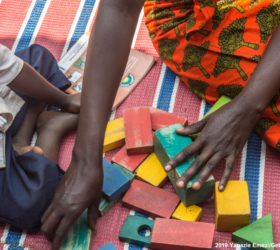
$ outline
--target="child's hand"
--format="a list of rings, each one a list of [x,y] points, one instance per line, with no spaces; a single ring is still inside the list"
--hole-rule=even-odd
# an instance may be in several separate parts
[[[80,112],[81,98],[81,93],[77,93],[69,95],[67,97],[67,102],[65,106],[66,107],[64,111],[64,109],[61,111],[72,113],[78,113]]]

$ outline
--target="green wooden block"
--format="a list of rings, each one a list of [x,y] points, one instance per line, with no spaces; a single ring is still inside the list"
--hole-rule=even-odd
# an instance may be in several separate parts
[[[152,232],[154,225],[154,221],[141,217],[128,215],[126,219],[119,235],[120,242],[121,241],[126,242],[137,246],[150,248]],[[140,235],[139,233],[144,230],[150,230],[151,232],[150,236],[145,237]]]
[[[232,99],[226,96],[221,96],[208,112],[207,112],[203,118],[203,119],[217,110],[224,105],[230,102]],[[189,136],[191,137],[193,141],[199,136],[200,132],[192,135]]]
[[[210,176],[199,190],[194,190],[190,187],[202,170],[197,173],[187,185],[184,189],[177,188],[176,183],[177,181],[182,175],[190,166],[198,156],[194,155],[182,163],[175,169],[169,172],[167,172],[168,176],[176,191],[185,206],[195,205],[203,201],[208,199],[212,196],[214,188],[215,182],[213,175]],[[176,133],[176,129],[183,128],[182,124],[178,123],[163,128],[155,132],[154,141],[154,146],[155,152],[163,167],[174,157],[186,147],[190,145],[192,142],[191,138],[187,136],[181,136]]]
[[[104,216],[114,205],[120,198],[123,195],[121,195],[114,200],[110,202],[106,201],[102,196],[102,199],[99,205],[99,214],[100,216]],[[130,179],[131,183],[135,178],[135,175],[129,171],[119,165],[114,163],[115,164],[111,164],[115,167],[123,174],[129,179]]]
[[[111,164],[115,167],[129,179],[130,179],[131,183],[132,183],[135,178],[135,175],[126,169],[115,163]]]
[[[257,250],[274,250],[273,244],[273,240],[272,221],[271,214],[268,214],[260,219],[240,229],[232,234],[232,241],[233,241],[239,244],[246,245],[247,248]]]
[[[91,249],[92,237],[92,231],[89,226],[88,224],[87,213],[87,209],[74,224],[70,230],[63,243],[60,249],[61,250],[89,250]]]

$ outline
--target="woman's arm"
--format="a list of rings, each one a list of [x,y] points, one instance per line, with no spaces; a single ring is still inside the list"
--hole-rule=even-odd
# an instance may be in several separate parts
[[[256,123],[273,97],[280,88],[280,58],[279,54],[280,42],[280,27],[278,27],[274,33],[264,54],[251,77],[242,91],[235,99],[204,119],[181,130],[176,133],[183,135],[190,135],[201,131],[200,136],[191,145],[187,147],[167,164],[165,170],[169,171],[198,151],[201,153],[184,174],[177,182],[178,188],[183,188],[201,168],[204,168],[192,186],[195,189],[199,189],[209,176],[213,170],[221,160],[226,159],[226,166],[219,185],[219,190],[223,191],[228,181],[234,166],[234,162],[240,153]]]
[[[102,159],[104,137],[105,131],[115,96],[123,74],[129,54],[134,33],[136,28],[137,22],[144,0],[101,0],[97,17],[91,33],[85,68],[79,124],[76,142],[74,148],[72,161],[66,173],[60,182],[57,188],[52,202],[42,219],[42,230],[47,239],[53,242],[52,250],[59,249],[71,226],[87,207],[88,209],[88,218],[91,229],[95,228],[101,196],[103,180]]]

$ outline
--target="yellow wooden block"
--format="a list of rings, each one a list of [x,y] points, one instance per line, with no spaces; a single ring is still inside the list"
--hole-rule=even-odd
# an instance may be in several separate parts
[[[106,152],[125,145],[125,139],[124,122],[123,118],[119,118],[108,122],[105,134],[103,150],[103,152]]]
[[[251,215],[249,197],[248,186],[246,181],[229,181],[223,193],[218,190],[219,182],[215,182],[215,206],[216,228],[219,231],[227,231],[232,232],[237,230],[249,224]]]
[[[182,220],[189,221],[199,221],[202,215],[202,209],[199,207],[195,205],[194,205],[187,207],[181,202],[175,211],[172,216],[172,219]]]
[[[136,174],[135,178],[150,184],[157,187],[161,187],[167,180],[168,178],[166,173],[155,153],[151,153],[145,160],[138,168],[135,173],[137,173]]]

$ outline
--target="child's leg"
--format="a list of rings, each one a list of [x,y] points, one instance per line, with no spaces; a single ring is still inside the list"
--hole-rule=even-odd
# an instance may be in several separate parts
[[[76,128],[77,128],[78,124],[79,114],[55,111],[51,111],[47,112],[41,113],[38,119],[37,126],[37,131],[38,135],[36,143],[37,147],[42,149],[44,153],[44,156],[56,162],[57,160],[60,142],[64,134]]]
[[[33,135],[35,131],[37,120],[40,114],[45,106],[45,103],[41,102],[38,103],[28,108],[27,107],[25,115],[18,129],[14,135],[12,137],[12,145],[15,151],[21,154],[25,153],[30,151],[31,152],[42,155],[45,153],[41,149],[37,147],[33,147],[29,146]]]

